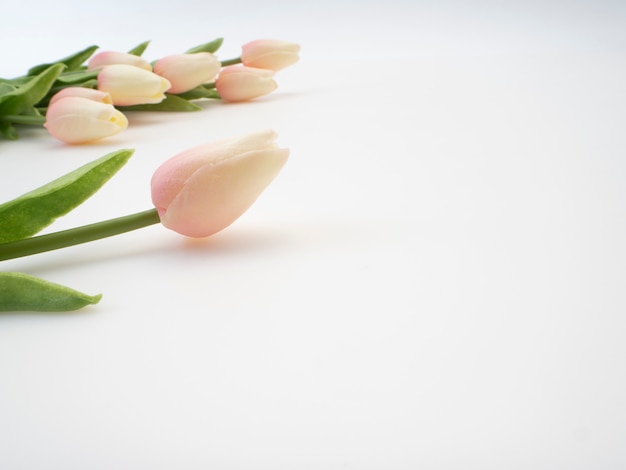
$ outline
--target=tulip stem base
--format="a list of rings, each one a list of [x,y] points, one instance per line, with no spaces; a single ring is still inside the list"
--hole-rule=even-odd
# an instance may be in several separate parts
[[[0,261],[32,255],[101,239],[120,234],[155,224],[160,223],[160,219],[156,209],[151,209],[146,211],[75,228],[53,233],[0,244]]]
[[[44,124],[46,120],[44,116],[30,115],[4,115],[0,117],[0,121],[8,122],[13,124],[30,125],[40,126]]]
[[[229,59],[222,61],[221,62],[222,67],[231,66],[229,65],[234,65],[242,63],[242,61],[240,57],[237,58]]]

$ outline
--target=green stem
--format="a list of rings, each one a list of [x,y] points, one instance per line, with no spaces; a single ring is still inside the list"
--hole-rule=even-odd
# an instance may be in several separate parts
[[[26,115],[4,115],[0,117],[0,121],[9,122],[13,124],[34,125],[39,126],[44,124],[46,120],[44,116]]]
[[[84,243],[120,234],[161,222],[157,210],[153,208],[149,210],[84,226],[53,233],[0,244],[0,261],[31,255]]]
[[[237,58],[235,58],[222,61],[221,62],[222,67],[226,67],[226,66],[238,64],[242,63],[241,58],[239,57]]]

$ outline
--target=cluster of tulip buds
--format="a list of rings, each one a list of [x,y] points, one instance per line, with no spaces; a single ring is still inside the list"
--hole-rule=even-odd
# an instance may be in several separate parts
[[[188,111],[203,109],[192,101],[213,98],[233,102],[251,100],[276,90],[275,72],[298,61],[299,45],[278,40],[257,40],[244,45],[240,57],[220,62],[214,54],[221,44],[220,39],[148,64],[141,56],[148,43],[143,43],[126,53],[107,51],[93,55],[98,47],[92,46],[58,61],[32,67],[25,76],[12,79],[0,79],[0,138],[17,139],[19,125],[43,125],[51,135],[68,144],[83,144],[117,134],[128,126],[126,110]],[[151,180],[152,207],[145,211],[58,232],[36,235],[44,228],[79,205],[98,190],[132,156],[132,149],[119,150],[87,164],[39,188],[0,205],[0,261],[26,256],[97,240],[158,223],[171,230],[188,237],[208,237],[228,227],[248,209],[277,175],[288,159],[289,150],[278,146],[275,132],[266,130],[251,134],[209,143],[188,149],[165,161],[154,173]],[[100,301],[100,295],[90,296],[66,287],[22,273],[0,271],[0,311],[58,311],[73,310]]]
[[[96,74],[96,80],[87,82],[87,86],[67,86],[51,96],[45,116],[45,127],[52,136],[68,144],[83,144],[114,135],[127,128],[129,122],[122,110],[145,109],[176,111],[184,111],[202,109],[190,102],[195,99],[214,98],[229,102],[248,101],[270,93],[278,87],[274,77],[276,72],[298,61],[299,45],[279,40],[262,39],[243,44],[240,58],[221,61],[212,52],[191,50],[186,53],[170,55],[151,63],[135,53],[104,51],[92,56],[86,66],[86,71]]]

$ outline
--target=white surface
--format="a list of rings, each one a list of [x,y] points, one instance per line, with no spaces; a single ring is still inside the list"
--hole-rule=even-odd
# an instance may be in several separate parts
[[[153,170],[168,157],[196,143],[271,127],[292,152],[289,164],[249,212],[224,232],[204,241],[189,241],[159,226],[83,246],[3,263],[2,269],[23,271],[104,296],[100,304],[72,314],[0,314],[0,468],[5,469],[464,469],[617,469],[626,467],[626,300],[625,293],[626,9],[623,2],[398,2],[318,2],[314,8],[286,2],[175,2],[108,2],[106,11],[93,2],[14,3],[2,10],[1,76],[17,76],[33,64],[61,57],[92,43],[123,51],[148,38],[153,41],[145,56],[151,59],[224,35],[223,59],[237,55],[240,44],[258,37],[277,37],[302,43],[302,62],[278,74],[279,90],[269,97],[241,105],[208,104],[202,114],[136,114],[127,132],[93,147],[64,147],[41,131],[24,131],[21,141],[0,143],[0,196],[6,201],[115,148],[136,147],[132,161],[94,198],[50,228],[64,228],[150,208],[149,180]]]

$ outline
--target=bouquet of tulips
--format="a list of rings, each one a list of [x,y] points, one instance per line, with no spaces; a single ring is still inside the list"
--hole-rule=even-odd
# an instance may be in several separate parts
[[[213,54],[223,42],[219,39],[189,50],[184,54],[165,57],[151,64],[140,58],[148,43],[143,43],[127,53],[105,51],[91,57],[97,48],[91,47],[56,62],[32,67],[26,76],[8,80],[0,79],[0,135],[11,140],[17,138],[17,125],[44,125],[51,135],[68,144],[88,143],[117,133],[127,127],[124,109],[142,110],[187,111],[200,109],[193,101],[199,99],[247,100],[274,91],[274,72],[297,61],[299,47],[295,44],[273,40],[257,40],[243,46],[241,57],[220,62]],[[278,174],[288,158],[289,150],[278,146],[275,132],[268,130],[248,135],[212,142],[186,150],[167,160],[153,174],[150,185],[153,207],[145,211],[54,233],[36,235],[42,230],[78,206],[102,187],[129,159],[134,151],[130,149],[114,151],[34,190],[0,205],[0,261],[31,255],[112,236],[158,223],[185,236],[207,237],[229,226],[248,209]],[[61,311],[74,310],[99,302],[101,295],[88,295],[65,286],[19,272],[0,272],[0,311]]]
[[[220,61],[215,54],[223,42],[222,37],[190,49],[184,53],[166,56],[151,63],[141,57],[150,42],[141,43],[128,52],[104,51],[94,54],[99,47],[91,46],[57,61],[32,67],[25,76],[12,79],[0,79],[0,137],[15,140],[18,136],[17,125],[43,125],[52,136],[68,144],[83,144],[117,134],[129,125],[124,110],[183,111],[196,111],[202,108],[193,102],[200,99],[219,99],[231,102],[250,100],[274,91],[277,87],[274,76],[276,72],[298,61],[299,45],[284,41],[268,39],[256,40],[243,45],[240,57]]]

